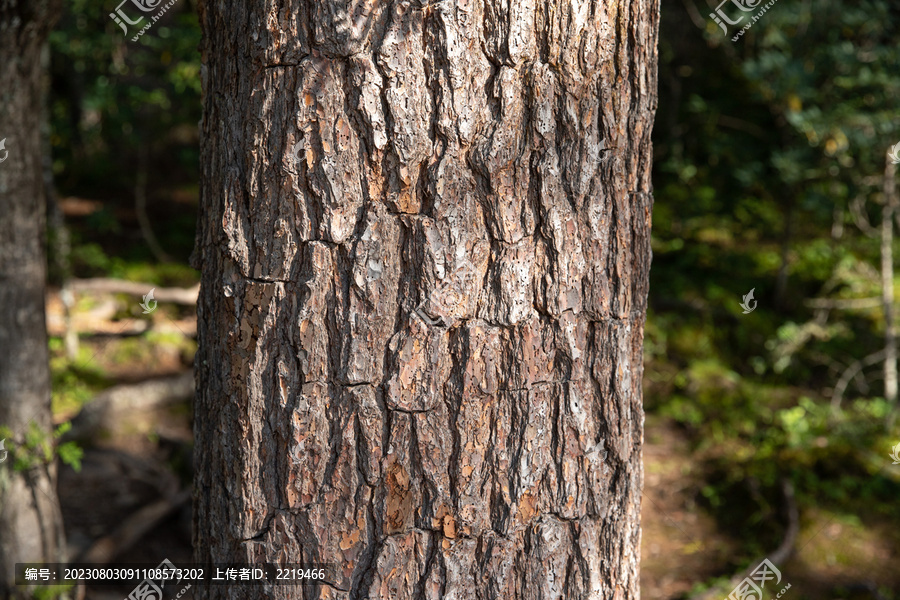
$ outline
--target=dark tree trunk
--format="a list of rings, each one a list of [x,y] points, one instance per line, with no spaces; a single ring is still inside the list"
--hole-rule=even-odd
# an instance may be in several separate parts
[[[49,438],[52,426],[48,348],[44,308],[46,277],[45,236],[45,197],[41,128],[44,83],[41,55],[48,34],[59,14],[61,3],[49,0],[9,0],[0,4],[0,85],[0,140],[5,139],[5,149],[0,150],[0,243],[0,423],[7,453],[0,469],[0,598],[25,597],[25,590],[13,587],[15,562],[51,562],[64,560],[64,536],[56,492],[56,465],[47,463],[31,453],[31,469],[13,470],[14,456],[23,454],[22,444],[30,428],[37,427]]]
[[[328,587],[271,588],[268,598],[638,599],[642,464],[642,343],[650,260],[651,128],[656,104],[656,0],[445,0],[433,3],[293,0],[282,4],[201,2],[203,70],[202,183],[198,257],[202,269],[196,416],[195,551],[198,562],[331,563],[338,568]],[[242,586],[214,586],[199,593],[202,598],[259,598],[260,592]]]

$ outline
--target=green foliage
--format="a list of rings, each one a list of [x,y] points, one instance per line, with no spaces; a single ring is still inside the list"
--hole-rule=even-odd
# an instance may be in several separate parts
[[[0,425],[0,439],[7,440],[6,449],[12,462],[13,470],[17,472],[26,472],[44,465],[48,464],[54,460],[54,452],[64,463],[73,467],[76,471],[80,469],[83,451],[73,442],[56,443],[72,426],[68,422],[61,425],[50,435],[35,422],[31,420],[23,436],[18,434],[7,426]]]
[[[75,591],[75,582],[63,584],[34,586],[32,590],[33,598],[36,600],[53,600],[64,597],[71,597],[71,592]]]
[[[101,245],[96,243],[78,243],[72,248],[71,259],[73,267],[82,276],[99,276],[146,282],[163,286],[188,287],[196,283],[198,278],[197,271],[187,265],[175,262],[158,264],[145,260],[137,260],[131,257],[113,256],[108,255]]]
[[[114,6],[104,2],[74,0],[67,2],[59,26],[51,35],[51,70],[54,91],[51,109],[55,171],[64,188],[100,184],[108,190],[111,183],[130,193],[138,153],[143,147],[152,151],[178,149],[171,155],[187,173],[196,173],[196,134],[177,135],[187,125],[193,133],[200,118],[200,87],[198,46],[200,33],[192,0],[179,0],[148,33],[135,42],[125,36],[109,15]],[[106,226],[113,226],[114,219],[106,218]]]
[[[83,457],[83,450],[73,441],[59,443],[58,440],[66,433],[71,430],[71,422],[65,422],[58,426],[54,433],[54,439],[57,440],[56,451],[62,462],[70,466],[77,472],[81,470],[81,460]]]
[[[802,509],[827,504],[837,514],[863,513],[897,520],[888,507],[900,492],[900,483],[885,470],[891,440],[900,441],[900,429],[890,424],[895,407],[881,399],[877,364],[852,381],[841,410],[831,410],[832,389],[849,365],[883,348],[884,316],[879,303],[859,302],[848,308],[815,309],[813,299],[836,302],[880,297],[880,203],[887,148],[900,141],[900,118],[895,105],[900,93],[900,7],[886,0],[823,0],[813,10],[778,2],[735,44],[709,19],[701,32],[677,5],[662,14],[660,45],[660,99],[655,132],[653,264],[645,341],[647,410],[676,420],[690,435],[707,476],[699,495],[708,508],[743,543],[747,557],[771,550],[779,541],[782,479],[792,480]],[[759,308],[744,315],[738,303],[754,287]],[[777,535],[759,535],[762,522]]]
[[[163,255],[153,252],[135,218],[140,194],[153,231],[166,255],[182,262],[176,285],[195,283],[199,276],[184,265],[193,247],[199,159],[200,83],[199,28],[194,0],[178,0],[149,31],[134,43],[109,16],[115,4],[75,0],[66,3],[58,27],[51,33],[51,92],[50,111],[53,172],[60,197],[90,198],[92,204],[67,221],[71,234],[71,272],[79,277],[104,276],[133,278],[133,271],[148,273]],[[172,211],[179,203],[188,203],[186,210]],[[158,273],[160,281],[172,279],[168,273]]]
[[[75,360],[69,360],[65,355],[63,349],[64,344],[62,338],[50,338],[51,357],[50,361],[52,396],[52,410],[55,415],[67,415],[74,414],[98,393],[113,384],[94,359],[96,351],[87,346],[80,346]]]

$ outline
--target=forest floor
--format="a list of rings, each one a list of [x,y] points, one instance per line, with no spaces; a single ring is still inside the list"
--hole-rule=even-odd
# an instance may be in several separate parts
[[[715,579],[735,575],[727,567],[739,551],[740,542],[729,530],[729,523],[718,521],[699,504],[706,478],[688,442],[675,424],[666,419],[647,414],[645,429],[644,464],[645,475],[642,514],[641,588],[643,598],[672,600],[691,597],[702,589],[703,584]],[[883,528],[883,524],[861,522],[857,519],[819,509],[801,515],[799,535],[791,558],[780,566],[783,585],[792,584],[786,595],[795,600],[837,598],[886,598],[874,590],[900,590],[900,570],[896,553],[896,532]],[[780,590],[769,582],[767,597],[774,597]],[[725,593],[713,597],[724,598],[731,589],[726,587]],[[766,557],[760,556],[751,567]]]
[[[76,419],[84,451],[80,473],[65,465],[60,469],[59,490],[71,556],[92,552],[110,561],[156,563],[168,559],[177,565],[191,562],[191,515],[190,498],[191,432],[189,398],[193,386],[183,387],[195,347],[190,310],[158,311],[149,316],[120,300],[95,300],[78,305],[78,312],[94,315],[79,325],[102,334],[81,338],[76,360],[66,359],[62,339],[62,303],[54,292],[47,298],[54,383],[54,408],[57,422],[69,420],[94,399],[126,385],[126,396],[142,397],[141,381],[164,382],[173,390],[164,401],[116,412],[104,422],[87,425]],[[673,421],[649,413],[645,427],[641,586],[644,599],[676,600],[695,597],[712,582],[733,576],[741,540],[732,535],[733,527],[706,511],[701,501],[705,475],[684,434]],[[794,555],[781,567],[782,585],[792,584],[786,596],[795,600],[827,598],[896,598],[900,585],[896,531],[888,531],[879,523],[868,523],[822,510],[804,511]],[[131,591],[127,588],[104,587],[88,589],[87,600],[119,600]],[[889,596],[879,595],[874,588],[893,590]],[[766,597],[774,598],[779,590],[769,588]],[[124,329],[129,335],[110,335]]]

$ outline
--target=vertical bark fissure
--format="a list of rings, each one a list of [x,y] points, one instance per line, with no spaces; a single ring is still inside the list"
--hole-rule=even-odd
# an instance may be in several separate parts
[[[461,384],[465,377],[464,364],[466,353],[464,349],[466,341],[465,334],[462,330],[457,330],[450,336],[450,354],[453,366],[450,377],[445,385],[446,404],[449,412],[449,426],[452,448],[450,454],[448,474],[450,485],[450,497],[451,505],[458,511],[460,507],[460,497],[458,488],[459,474],[459,461],[461,449],[461,438],[459,430],[459,417],[462,401],[461,395],[457,394],[455,389],[448,389],[457,381]]]
[[[490,531],[497,532],[505,532],[509,517],[507,506],[502,502],[497,489],[500,485],[504,474],[498,473],[496,469],[490,469],[485,475],[493,485],[489,489],[489,494],[488,505],[490,513]],[[491,411],[490,420],[489,439],[496,439],[498,435],[496,407]],[[497,460],[497,454],[494,449],[492,444],[486,457],[488,464],[495,464]],[[485,536],[479,536],[479,546],[483,541]],[[482,481],[482,485],[485,485],[486,481]]]

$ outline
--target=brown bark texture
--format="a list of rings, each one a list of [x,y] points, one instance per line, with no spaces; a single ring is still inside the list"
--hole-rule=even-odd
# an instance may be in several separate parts
[[[4,433],[6,453],[0,453],[0,527],[0,598],[26,597],[27,590],[14,587],[14,567],[16,562],[55,562],[63,560],[65,546],[60,511],[56,496],[56,473],[54,465],[41,463],[25,471],[13,470],[13,453],[24,441],[30,427],[37,426],[49,437],[52,426],[48,345],[44,312],[44,293],[46,282],[45,230],[46,197],[42,163],[41,125],[43,98],[43,75],[41,56],[47,37],[59,14],[61,3],[47,0],[6,0],[0,4],[0,110],[0,140],[5,140],[0,153],[0,321],[0,424],[12,432],[11,440]]]
[[[638,599],[642,464],[642,347],[650,258],[651,130],[656,104],[657,0],[444,0],[433,2],[347,0],[232,3],[201,1],[204,108],[201,149],[202,187],[196,265],[202,268],[196,403],[195,558],[201,562],[326,563],[336,569],[328,584],[298,588],[217,586],[197,590],[200,598]]]

